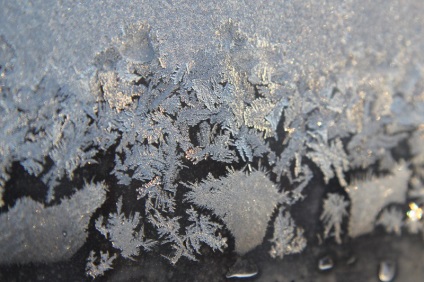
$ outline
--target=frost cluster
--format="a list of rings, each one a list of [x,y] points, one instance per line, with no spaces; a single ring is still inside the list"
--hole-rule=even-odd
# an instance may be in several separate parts
[[[40,178],[48,189],[44,204],[24,197],[0,217],[5,227],[0,234],[0,253],[10,253],[9,245],[15,248],[9,257],[1,256],[4,263],[54,261],[69,258],[84,241],[89,220],[106,199],[104,184],[87,184],[68,199],[60,199],[56,194],[60,181],[73,180],[78,170],[101,162],[105,153],[112,155],[110,195],[116,202],[116,209],[102,206],[102,214],[94,219],[96,229],[111,246],[109,250],[92,251],[88,257],[87,275],[95,277],[103,275],[118,257],[135,260],[146,251],[158,252],[175,264],[181,259],[197,260],[203,247],[224,252],[228,239],[222,236],[224,227],[234,236],[236,253],[243,255],[263,243],[273,214],[279,212],[274,221],[271,256],[278,257],[300,252],[307,246],[302,228],[296,225],[289,208],[307,197],[305,190],[312,180],[339,188],[338,192],[326,193],[321,214],[325,238],[334,237],[337,243],[342,243],[343,221],[347,217],[349,236],[355,237],[371,232],[376,224],[382,224],[388,232],[400,233],[402,214],[386,207],[393,203],[404,204],[408,197],[423,201],[424,160],[422,151],[424,106],[423,71],[417,66],[412,66],[413,80],[402,69],[367,72],[366,65],[357,66],[349,60],[360,59],[354,51],[341,68],[328,69],[324,76],[315,77],[304,69],[298,72],[288,70],[282,59],[286,47],[258,37],[252,38],[233,21],[229,20],[216,27],[218,49],[195,51],[191,60],[170,66],[161,43],[162,38],[147,24],[129,25],[120,37],[111,41],[111,46],[93,56],[88,92],[74,93],[47,74],[32,88],[17,88],[8,81],[15,57],[13,49],[1,35],[0,117],[0,206],[5,205],[3,195],[10,179],[13,164],[19,164],[27,173]],[[408,143],[412,160],[402,161],[393,151]],[[379,172],[361,179],[350,174],[354,170],[371,170]],[[59,250],[73,237],[71,251],[63,253]],[[32,248],[27,242],[39,242],[44,251]],[[57,235],[60,229],[66,230],[66,239]],[[36,228],[31,231],[25,215]],[[61,201],[53,207],[45,205]],[[379,54],[370,54],[376,61]]]

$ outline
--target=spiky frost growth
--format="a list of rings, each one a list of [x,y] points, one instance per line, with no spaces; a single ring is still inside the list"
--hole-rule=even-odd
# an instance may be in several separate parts
[[[349,235],[352,237],[356,237],[371,232],[374,228],[374,223],[379,212],[386,206],[391,203],[397,203],[401,204],[405,202],[409,178],[411,173],[406,164],[403,162],[396,165],[389,175],[381,177],[370,177],[365,180],[356,180],[349,186],[346,189],[351,201],[351,212],[349,222]]]
[[[100,251],[100,258],[97,257],[94,251],[91,251],[89,256],[87,260],[86,268],[86,272],[87,276],[94,278],[101,276],[103,276],[106,271],[113,269],[112,265],[114,261],[117,257],[116,253],[112,256],[109,255],[109,252],[106,252]]]
[[[340,244],[342,243],[341,236],[342,232],[341,225],[344,217],[348,217],[348,210],[349,202],[345,200],[345,199],[342,195],[335,193],[329,193],[324,201],[323,206],[323,211],[320,217],[320,219],[323,223],[325,227],[324,230],[324,238],[329,238],[330,236],[334,236],[337,243]],[[330,232],[333,228],[335,230],[331,235]]]
[[[160,238],[165,239],[161,244],[170,244],[173,250],[172,256],[165,256],[172,264],[176,264],[181,257],[185,257],[196,262],[196,254],[200,254],[200,248],[203,242],[214,250],[218,250],[222,252],[227,245],[226,243],[227,239],[221,236],[217,231],[223,227],[220,224],[213,222],[209,216],[199,215],[192,207],[185,212],[189,215],[188,221],[193,223],[186,227],[184,234],[180,230],[180,217],[174,217],[172,218],[163,216],[157,211],[149,215],[149,221],[157,228]]]
[[[216,215],[220,217],[235,237],[235,250],[240,254],[244,254],[262,243],[268,223],[273,212],[278,203],[283,201],[285,196],[279,193],[276,186],[267,176],[264,172],[255,170],[250,173],[229,169],[227,176],[215,179],[211,174],[199,183],[195,183],[187,186],[191,189],[186,195],[186,199],[198,206],[212,210]]]
[[[141,223],[142,219],[138,212],[127,218],[122,211],[122,196],[117,203],[117,212],[109,215],[109,217],[106,225],[103,225],[103,216],[100,216],[96,221],[95,226],[99,232],[112,242],[112,245],[117,249],[121,250],[121,255],[125,258],[132,259],[140,254],[140,247],[148,251],[156,244],[153,240],[145,239],[144,234],[144,227]]]
[[[289,212],[284,212],[281,209],[274,223],[274,229],[273,238],[269,241],[273,244],[269,253],[273,258],[278,258],[282,259],[285,255],[299,253],[303,251],[307,244],[307,242],[303,235],[304,229],[296,226]]]
[[[382,225],[387,233],[393,233],[399,236],[401,235],[402,228],[404,224],[403,221],[404,217],[404,213],[399,209],[394,207],[390,207],[392,208],[384,209],[380,216],[376,222],[376,225]]]

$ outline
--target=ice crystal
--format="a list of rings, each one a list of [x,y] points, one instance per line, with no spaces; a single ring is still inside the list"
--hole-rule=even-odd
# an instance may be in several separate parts
[[[87,259],[86,270],[86,274],[91,277],[94,278],[101,276],[103,276],[106,271],[113,269],[112,265],[114,261],[117,257],[116,253],[112,256],[109,255],[109,252],[104,252],[100,251],[100,258],[97,257],[94,251],[91,251],[89,256]]]
[[[9,171],[11,167],[11,161],[18,156],[17,148],[21,147],[26,134],[27,120],[23,120],[18,110],[10,99],[2,93],[0,93],[2,98],[0,104],[0,114],[3,116],[0,130],[3,136],[0,140],[0,146],[1,150],[0,159],[0,207],[4,205],[3,198],[4,189],[6,182],[10,178]],[[34,170],[40,170],[39,168],[38,162],[33,162]]]
[[[297,169],[297,173],[295,170],[295,177],[297,178],[293,179],[289,174],[289,179],[295,188],[291,191],[292,197],[292,203],[294,203],[304,198],[306,196],[302,194],[302,193],[304,189],[309,183],[312,180],[313,176],[312,172],[308,166],[306,165],[301,166],[301,168],[299,164],[299,167]]]
[[[212,142],[203,148],[204,149],[199,148],[195,154],[189,155],[189,158],[196,164],[201,160],[209,158],[216,161],[226,163],[231,163],[237,160],[235,152],[228,147],[233,144],[233,142],[228,134],[223,134],[221,135],[217,135],[213,138]]]
[[[282,259],[286,255],[299,253],[303,251],[307,244],[307,242],[303,235],[304,230],[300,227],[296,227],[294,221],[289,213],[281,210],[278,214],[274,224],[274,229],[273,238],[269,241],[273,244],[269,253],[273,258],[278,258]]]
[[[63,199],[59,205],[46,207],[41,203],[35,201],[28,197],[21,198],[16,203],[8,212],[0,215],[0,221],[2,228],[0,235],[0,264],[23,263],[27,263],[31,262],[38,263],[56,262],[68,259],[84,244],[88,235],[87,232],[88,224],[92,215],[103,203],[106,197],[106,186],[102,183],[86,183],[83,188],[67,199]]]
[[[94,158],[98,151],[98,150],[94,148],[95,140],[90,133],[91,128],[89,127],[90,120],[84,117],[83,120],[71,121],[65,119],[61,125],[63,132],[62,139],[53,147],[49,153],[49,156],[54,163],[53,167],[42,177],[43,181],[49,185],[49,191],[47,197],[48,202],[55,198],[53,189],[58,183],[58,181],[66,174],[71,180],[73,177],[73,173],[78,167],[83,166],[89,163],[95,163]]]
[[[394,207],[390,207],[392,208],[384,209],[380,216],[376,222],[377,225],[382,225],[387,233],[393,233],[399,236],[401,235],[402,228],[404,224],[403,225],[404,213],[399,209]]]
[[[161,215],[157,210],[152,210],[152,214],[149,214],[149,221],[157,228],[160,238],[163,238],[162,244],[171,244],[173,251],[172,255],[167,257],[172,264],[176,264],[182,256],[192,260],[196,260],[196,254],[200,254],[201,243],[205,243],[214,250],[222,251],[226,246],[226,239],[221,236],[218,231],[222,226],[217,223],[211,221],[210,217],[203,215],[199,215],[192,207],[185,212],[189,215],[188,220],[193,223],[185,228],[185,234],[180,234],[180,217],[174,217],[172,218]]]
[[[328,184],[329,180],[336,175],[339,181],[340,185],[345,186],[347,185],[343,172],[347,170],[349,165],[346,153],[344,152],[343,145],[340,139],[335,139],[337,140],[331,141],[328,147],[325,143],[319,142],[311,142],[307,145],[312,151],[308,152],[307,155],[312,161],[316,163],[323,173],[324,175],[324,181]]]
[[[269,179],[265,173],[259,170],[254,170],[250,173],[229,169],[226,176],[216,179],[210,174],[201,182],[188,185],[191,190],[186,195],[186,199],[198,206],[212,210],[216,215],[220,217],[235,237],[236,244],[235,248],[238,253],[243,254],[249,251],[261,243],[265,235],[266,229],[272,213],[279,202],[283,201],[284,195],[278,193],[276,185]],[[245,226],[252,226],[250,233],[246,231]]]
[[[2,131],[6,137],[0,142],[6,142],[2,147],[2,154],[0,174],[0,190],[8,176],[8,169],[12,161],[17,161],[32,175],[39,176],[45,168],[46,159],[50,158],[53,162],[53,166],[43,175],[42,179],[49,187],[49,192],[46,201],[50,202],[54,197],[54,188],[65,175],[72,179],[74,170],[90,162],[94,162],[93,157],[98,151],[99,144],[95,141],[104,136],[99,129],[97,123],[92,122],[96,116],[91,99],[85,101],[80,97],[73,95],[65,89],[61,89],[55,80],[46,76],[41,79],[34,89],[21,89],[20,94],[15,96],[5,93],[2,88],[1,95],[5,98],[0,106],[0,111],[5,118],[0,125]],[[23,102],[31,98],[31,106]],[[71,105],[76,109],[70,110]]]
[[[113,246],[121,251],[121,255],[125,258],[132,259],[140,254],[140,247],[147,251],[149,251],[155,244],[154,240],[145,239],[144,232],[144,227],[141,223],[141,215],[137,212],[133,215],[127,218],[122,211],[122,198],[120,198],[117,203],[117,212],[109,215],[106,225],[103,225],[103,216],[100,216],[96,221],[96,228],[101,234],[111,241]]]
[[[270,150],[261,137],[257,133],[252,130],[248,130],[246,127],[242,127],[234,143],[238,151],[240,156],[245,163],[247,161],[252,162],[254,157],[262,157],[270,151]]]
[[[301,156],[304,156],[306,153],[306,149],[307,149],[305,144],[308,139],[303,132],[295,131],[290,132],[288,140],[286,146],[281,155],[276,158],[275,165],[273,168],[273,172],[277,174],[277,180],[280,180],[282,176],[286,176],[290,173],[290,168],[294,161],[301,164]]]
[[[232,20],[213,22],[223,19],[218,9],[211,22],[204,17],[169,17],[185,23],[171,26],[169,21],[152,17],[151,24],[136,22],[121,27],[119,36],[104,28],[105,35],[75,61],[53,45],[54,58],[48,58],[41,68],[25,72],[28,58],[47,58],[39,54],[22,56],[22,44],[10,45],[4,35],[0,36],[0,206],[4,206],[3,195],[15,164],[22,166],[26,172],[41,179],[48,187],[46,202],[63,200],[60,205],[46,207],[27,198],[19,199],[7,214],[19,214],[18,220],[7,223],[14,232],[26,233],[27,223],[21,221],[24,212],[38,224],[42,220],[31,213],[36,209],[43,214],[55,209],[63,215],[69,214],[58,207],[71,200],[57,198],[55,189],[65,179],[75,181],[76,172],[83,171],[105,155],[114,157],[111,172],[124,192],[111,191],[109,200],[117,202],[117,210],[106,214],[108,207],[96,221],[96,227],[125,258],[132,259],[153,246],[153,241],[145,238],[143,231],[149,227],[149,235],[172,251],[165,254],[174,265],[183,257],[196,260],[203,244],[221,252],[226,246],[225,239],[218,233],[222,226],[212,220],[208,213],[213,213],[234,235],[236,252],[244,254],[263,242],[273,211],[281,205],[274,226],[272,257],[280,257],[303,250],[306,242],[287,210],[305,197],[312,179],[330,184],[335,177],[346,190],[350,200],[349,236],[354,237],[372,231],[377,215],[382,214],[378,222],[395,231],[396,213],[384,209],[388,204],[404,202],[410,175],[415,174],[408,195],[422,204],[423,155],[421,147],[423,118],[422,71],[417,63],[406,60],[403,51],[394,59],[392,51],[375,54],[372,39],[367,50],[362,50],[363,42],[354,45],[359,35],[342,36],[343,49],[339,58],[333,45],[326,45],[324,53],[315,47],[315,33],[306,33],[294,40],[303,44],[286,44],[275,36],[277,28],[269,23],[259,32],[248,27],[262,25],[238,24]],[[340,244],[342,220],[347,216],[348,200],[339,194],[327,193],[321,218],[325,226],[324,237],[334,236]],[[103,275],[117,256],[100,251],[100,258],[91,252],[86,272],[93,277]],[[403,164],[396,164],[394,151],[408,138],[411,171]],[[372,165],[380,176],[348,182],[347,173],[354,169],[367,169]],[[211,169],[207,178],[182,187],[192,169]],[[224,176],[220,167],[243,167],[262,166],[271,171],[269,175],[261,170],[228,170]],[[129,215],[124,212],[129,194],[137,198],[137,210]],[[407,227],[418,232],[422,221],[407,218]],[[336,53],[337,61],[328,63],[326,55]],[[56,40],[57,45],[72,43],[80,40]],[[80,215],[85,227],[91,214]],[[166,4],[160,12],[161,18],[172,5]],[[60,244],[48,234],[53,249]],[[12,252],[11,261],[21,262],[19,256]],[[33,261],[45,261],[42,251]],[[13,241],[6,229],[6,242]],[[96,208],[103,202],[99,200],[91,205]],[[15,41],[22,35],[9,34]],[[57,220],[48,214],[46,222]],[[156,12],[153,4],[146,12]],[[188,209],[182,198],[193,205]],[[190,32],[179,32],[182,25]],[[288,187],[279,187],[279,183],[289,183]],[[280,38],[290,38],[291,31]],[[66,23],[52,26],[61,29]],[[59,254],[53,260],[67,256]],[[17,230],[20,222],[25,228]]]
[[[348,210],[349,202],[345,200],[344,196],[334,193],[329,193],[324,201],[323,206],[323,211],[320,217],[325,227],[324,230],[324,238],[327,238],[331,236],[334,236],[337,243],[340,244],[342,243],[341,237],[342,231],[341,225],[343,221],[343,218],[348,216]],[[334,229],[334,234],[330,234],[330,230]]]
[[[375,122],[369,122],[359,133],[353,136],[347,147],[350,159],[350,166],[355,167],[366,168],[379,160],[381,160],[385,157],[390,156],[390,149],[396,146],[401,140],[405,139],[406,134],[402,133],[391,135],[384,132],[383,125]],[[393,168],[391,167],[396,164],[394,163],[385,165],[389,168]]]
[[[401,204],[405,202],[409,178],[411,174],[405,163],[400,163],[393,169],[389,175],[381,177],[370,177],[364,180],[357,180],[347,187],[345,187],[351,201],[351,208],[348,231],[349,229],[349,236],[356,237],[372,231],[374,227],[374,222],[379,212],[387,205],[393,203],[397,203]]]
[[[222,251],[226,246],[226,238],[222,237],[217,230],[223,227],[219,224],[211,221],[211,217],[204,215],[199,215],[192,207],[186,211],[189,216],[187,221],[194,222],[186,228],[186,235],[188,243],[195,251],[196,253],[200,254],[201,242],[205,243],[210,246],[213,250],[217,250]]]
[[[244,115],[245,124],[250,127],[254,128],[265,133],[265,137],[273,135],[271,125],[269,121],[266,118],[270,113],[275,106],[272,102],[263,98],[259,98],[252,101],[251,105],[245,108]]]
[[[144,91],[143,86],[139,86],[135,85],[129,81],[128,82],[118,77],[116,72],[110,71],[108,72],[100,73],[98,78],[103,92],[103,97],[110,107],[114,109],[119,112],[125,109],[130,108],[133,104],[133,98],[141,95]]]

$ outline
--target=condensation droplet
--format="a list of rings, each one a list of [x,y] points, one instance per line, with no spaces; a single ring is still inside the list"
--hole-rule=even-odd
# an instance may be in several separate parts
[[[66,237],[67,236],[67,232],[65,231],[62,232],[63,237]]]
[[[333,259],[329,256],[328,255],[323,257],[318,261],[318,269],[322,271],[332,270],[331,269],[333,268],[334,264]]]
[[[231,267],[226,275],[226,278],[249,278],[254,276],[258,274],[258,269],[257,265],[249,260],[239,259],[238,259],[235,264]]]
[[[379,280],[383,282],[388,282],[393,281],[394,278],[396,273],[396,266],[395,262],[391,261],[384,261],[380,262],[378,274]]]
[[[346,263],[348,265],[352,265],[356,263],[357,259],[355,256],[351,256],[351,258],[350,256]]]

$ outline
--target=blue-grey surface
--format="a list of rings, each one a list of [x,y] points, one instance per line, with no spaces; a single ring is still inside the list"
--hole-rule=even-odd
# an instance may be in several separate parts
[[[2,21],[1,33],[14,48],[16,53],[15,78],[16,85],[34,86],[47,72],[57,77],[60,82],[69,84],[85,73],[92,63],[94,54],[110,46],[112,40],[122,34],[128,24],[143,22],[148,23],[157,39],[156,45],[165,65],[172,69],[177,64],[193,62],[195,52],[219,49],[219,41],[217,31],[221,25],[230,19],[239,24],[240,28],[251,40],[263,40],[267,43],[276,45],[283,51],[281,63],[294,78],[300,75],[312,74],[315,79],[317,75],[325,75],[332,70],[343,68],[354,60],[363,71],[371,71],[391,65],[403,67],[411,60],[419,64],[422,60],[423,36],[423,4],[419,1],[266,1],[112,1],[41,1],[2,1],[0,14]]]
[[[74,256],[88,260],[86,274],[93,277],[113,274],[113,268],[139,260],[150,266],[164,257],[177,268],[188,261],[208,259],[235,253],[248,256],[252,249],[277,259],[305,250],[305,265],[290,277],[299,277],[298,272],[313,276],[309,255],[316,256],[317,245],[338,243],[341,250],[347,250],[350,244],[363,246],[362,236],[375,232],[376,223],[395,236],[407,233],[424,235],[424,169],[424,4],[419,1],[144,1],[19,1],[0,1],[0,219],[21,227],[21,238],[48,231],[49,224],[56,233],[58,226],[54,218],[44,221],[34,216],[39,225],[12,218],[13,213],[25,218],[25,203],[45,212],[58,210],[56,217],[65,216],[64,203],[77,194],[84,180],[105,180],[110,190],[91,206],[82,208],[72,205],[70,213],[85,218],[74,225],[76,244],[66,253],[47,250],[38,257],[30,252],[1,260],[1,264],[37,262],[59,262]],[[21,242],[1,229],[0,254]],[[406,282],[407,256],[397,249],[399,256],[399,276]],[[25,239],[23,250],[34,250],[38,241]],[[324,196],[346,200],[325,205]],[[51,238],[51,247],[57,250],[58,242]],[[335,281],[345,281],[338,274],[330,278]],[[89,242],[78,252],[88,234]],[[403,238],[404,249],[412,248]],[[263,272],[258,280],[268,278]],[[257,262],[264,270],[270,267]],[[241,181],[232,181],[237,174]]]

